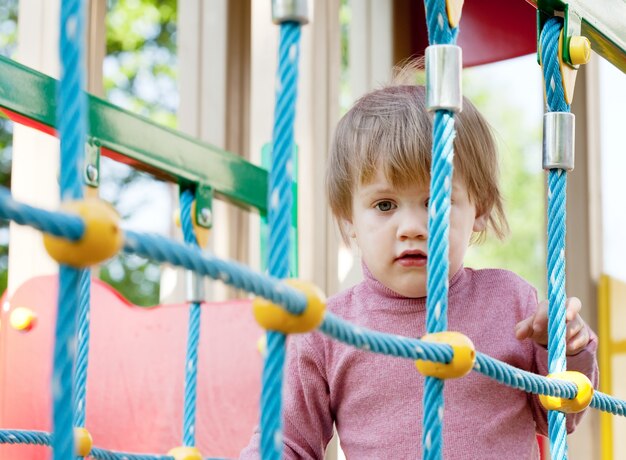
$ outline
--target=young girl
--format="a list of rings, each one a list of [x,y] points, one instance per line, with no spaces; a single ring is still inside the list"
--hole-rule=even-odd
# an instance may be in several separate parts
[[[326,194],[345,240],[353,240],[362,254],[364,281],[329,299],[326,308],[356,325],[401,336],[419,337],[425,334],[425,311],[429,189],[432,119],[426,109],[424,87],[406,85],[386,87],[363,96],[338,124],[328,166]],[[421,459],[423,380],[411,360],[379,355],[336,342],[318,332],[290,336],[284,391],[284,458],[322,459],[336,424],[343,451],[349,459]],[[449,238],[450,281],[449,286],[448,329],[466,334],[479,351],[527,371],[547,375],[547,304],[538,305],[535,288],[513,273],[500,269],[476,270],[463,267],[463,258],[472,239],[480,238],[489,228],[500,238],[507,230],[499,187],[496,149],[487,123],[468,100],[457,117]],[[480,374],[471,373],[465,377],[446,381],[443,438],[444,459],[538,459],[536,433],[547,435],[546,413],[535,396],[504,386]],[[573,298],[567,301],[567,369],[584,372],[597,386],[596,337],[580,317],[580,300]],[[257,433],[240,458],[259,458]],[[567,429],[571,433],[583,414],[568,415]]]

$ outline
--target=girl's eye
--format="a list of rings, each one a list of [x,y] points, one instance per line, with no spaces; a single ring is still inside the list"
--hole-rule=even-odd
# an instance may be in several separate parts
[[[382,202],[378,202],[375,206],[376,209],[383,212],[387,212],[395,208],[395,205],[390,201],[380,201]]]
[[[424,205],[427,209],[429,205],[429,199],[427,199],[426,201],[425,199]]]

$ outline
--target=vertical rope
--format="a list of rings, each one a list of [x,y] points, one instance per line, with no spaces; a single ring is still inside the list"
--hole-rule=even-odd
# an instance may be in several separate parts
[[[451,190],[453,171],[453,141],[456,135],[453,112],[438,110],[434,116],[428,229],[427,294],[427,304],[426,331],[430,333],[447,330],[448,285],[449,279],[448,243]],[[422,441],[424,459],[435,460],[442,458],[442,439],[444,403],[444,382],[438,378],[426,377],[424,387],[424,415]],[[446,11],[446,4],[444,0],[426,0],[425,4],[429,38],[430,44],[455,44],[458,33],[458,27],[451,30]]]
[[[291,186],[292,182],[292,156],[294,149],[294,127],[301,25],[294,22],[287,22],[280,25],[279,62],[273,136],[272,165],[270,172],[269,205],[268,221],[269,225],[268,263],[269,275],[278,278],[286,278],[289,274],[290,227],[292,202]],[[261,457],[265,460],[277,460],[281,458],[283,449],[282,434],[282,388],[286,338],[282,333],[267,331],[267,353],[263,371],[261,403]]]
[[[86,420],[86,389],[90,332],[90,290],[91,282],[89,270],[81,270],[80,279],[80,288],[79,292],[80,304],[78,318],[78,329],[77,344],[76,367],[74,379],[75,385],[74,405],[75,409],[74,420],[74,427],[84,427]]]
[[[200,336],[200,330],[201,308],[200,303],[192,302],[190,306],[189,316],[187,350],[186,355],[184,404],[183,427],[183,446],[195,446],[195,435],[197,399],[197,377],[198,351]],[[190,190],[185,190],[180,196],[181,214],[181,222],[185,243],[190,246],[199,247],[194,231],[192,223],[191,214],[192,204],[194,199],[193,194]]]
[[[66,0],[61,3],[60,28],[60,42],[61,76],[58,91],[58,107],[57,111],[58,129],[61,147],[60,187],[62,200],[76,199],[82,197],[81,165],[83,154],[86,126],[86,101],[82,91],[84,78],[82,65],[83,61],[84,21],[84,3],[79,0]],[[52,383],[53,415],[53,460],[66,460],[74,456],[73,427],[74,417],[73,382],[72,375],[76,350],[75,336],[78,305],[78,287],[82,275],[81,271],[62,265],[59,270],[59,292],[57,321],[55,331],[54,357]]]
[[[553,169],[548,172],[548,241],[547,245],[548,295],[549,304],[548,313],[548,331],[549,335],[548,346],[549,373],[566,371],[566,361],[565,254],[567,172],[560,169]],[[545,25],[541,34],[541,54],[548,111],[570,112],[570,108],[565,100],[562,80],[559,68],[558,45],[562,22],[561,18],[552,18]],[[557,411],[548,411],[548,418],[551,459],[567,459],[566,424],[565,414]]]

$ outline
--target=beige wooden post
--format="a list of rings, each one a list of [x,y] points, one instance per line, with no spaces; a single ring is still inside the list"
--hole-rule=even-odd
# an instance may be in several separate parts
[[[23,126],[16,124],[13,132],[12,193],[17,200],[48,209],[57,209],[59,200],[58,174],[59,146],[58,139]],[[18,21],[18,47],[16,60],[30,67],[56,78],[59,74],[58,47],[58,29],[60,2],[56,0],[21,0],[19,4]],[[10,234],[8,293],[12,293],[25,281],[35,276],[56,273],[57,266],[44,250],[40,233],[34,230],[11,223]]]
[[[351,18],[349,37],[349,47],[350,103],[377,87],[389,82],[393,65],[393,2],[389,0],[350,0]],[[359,282],[362,278],[360,258],[355,248],[346,248],[341,246],[342,262],[349,267],[346,272],[342,269],[340,284],[341,289],[347,288]]]
[[[600,169],[601,161],[599,137],[600,133],[598,71],[598,57],[594,55],[592,61],[581,68],[578,73],[572,111],[576,116],[576,149],[575,168],[568,178],[566,259],[567,263],[567,278],[566,283],[567,295],[579,297],[582,301],[583,309],[581,313],[586,322],[597,332],[597,289],[602,262],[602,242],[600,184]],[[599,413],[595,410],[590,410],[574,434],[568,437],[569,453],[571,460],[580,460],[600,457]]]

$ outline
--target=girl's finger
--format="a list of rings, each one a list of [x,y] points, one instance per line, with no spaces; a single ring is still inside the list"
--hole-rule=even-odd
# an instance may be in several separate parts
[[[576,297],[572,297],[567,299],[566,304],[566,320],[571,321],[580,313],[582,306],[581,300]]]
[[[587,328],[584,328],[579,331],[579,333],[572,338],[567,341],[566,350],[566,355],[572,355],[576,354],[581,351],[586,347],[589,342],[590,338]]]
[[[567,323],[566,337],[568,340],[573,337],[577,335],[583,328],[585,324],[580,316],[576,316],[574,320]]]

